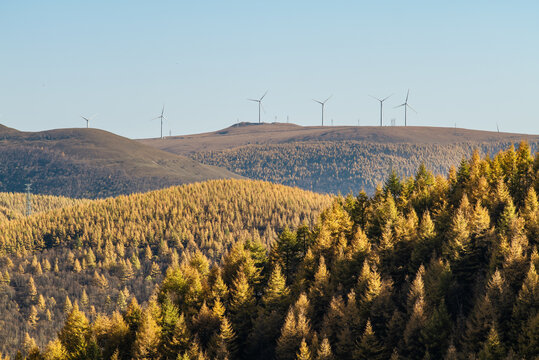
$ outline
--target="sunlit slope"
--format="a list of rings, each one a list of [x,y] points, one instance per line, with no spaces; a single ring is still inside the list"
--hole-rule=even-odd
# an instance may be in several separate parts
[[[320,212],[330,204],[331,197],[294,188],[259,181],[241,180],[213,180],[144,193],[99,200],[85,200],[75,205],[12,220],[0,221],[0,333],[0,352],[12,354],[23,341],[25,332],[29,333],[42,347],[57,334],[65,318],[65,310],[77,302],[92,320],[99,314],[109,314],[117,308],[122,309],[135,297],[140,304],[146,302],[171,265],[195,258],[203,269],[212,263],[218,263],[234,244],[250,241],[253,247],[264,250],[264,244],[272,243],[283,228],[314,224]],[[37,310],[37,319],[33,315]]]
[[[0,220],[9,220],[21,217],[25,215],[27,210],[27,195],[24,193],[0,193]],[[38,195],[30,194],[30,209],[31,213],[44,212],[81,203],[88,200],[81,200],[64,197],[45,195]]]
[[[21,250],[40,250],[57,246],[72,246],[74,242],[81,246],[99,249],[106,241],[137,247],[147,244],[156,245],[163,240],[177,245],[180,249],[187,248],[191,250],[200,248],[210,252],[210,257],[215,251],[221,252],[223,247],[243,236],[260,237],[267,242],[273,239],[275,229],[281,229],[285,226],[297,226],[303,221],[312,222],[320,210],[328,204],[331,197],[294,188],[259,181],[241,180],[215,180],[145,193],[93,201],[12,221],[4,225],[0,238],[0,247],[3,252],[15,252]]]

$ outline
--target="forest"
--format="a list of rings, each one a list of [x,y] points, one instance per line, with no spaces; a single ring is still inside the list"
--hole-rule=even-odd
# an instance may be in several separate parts
[[[372,196],[378,184],[383,182],[392,168],[401,176],[408,177],[413,175],[422,162],[433,174],[444,174],[453,166],[458,166],[463,157],[469,157],[476,148],[483,155],[494,154],[512,145],[510,141],[468,142],[447,144],[399,143],[390,143],[386,144],[374,142],[346,140],[347,141],[296,141],[278,144],[253,144],[217,151],[202,151],[191,154],[192,158],[203,163],[223,167],[233,172],[249,178],[274,182],[318,192],[338,194],[356,193],[363,189]],[[529,144],[533,152],[537,147],[537,141]]]
[[[190,258],[211,264],[218,261],[235,244],[251,240],[253,247],[266,247],[285,226],[295,227],[305,224],[313,225],[320,211],[331,204],[331,197],[293,188],[258,181],[238,180],[216,180],[145,193],[102,200],[71,200],[49,196],[32,196],[32,215],[24,218],[24,194],[0,194],[0,205],[10,207],[13,213],[20,213],[11,220],[0,220],[0,342],[0,351],[13,355],[28,333],[39,345],[46,345],[60,329],[65,319],[64,314],[76,303],[93,319],[99,314],[112,314],[114,309],[125,309],[126,303],[135,298],[142,303],[148,300],[155,286],[162,280],[167,268]]]
[[[52,211],[54,215],[11,221],[1,226],[10,234],[0,240],[12,264],[1,264],[7,292],[18,292],[10,274],[22,270],[20,283],[31,290],[23,293],[30,307],[23,339],[11,356],[20,359],[364,359],[535,359],[539,353],[539,255],[537,251],[539,236],[539,154],[532,155],[529,144],[522,142],[516,150],[513,145],[491,157],[475,152],[444,176],[434,174],[421,164],[413,176],[403,177],[392,171],[370,197],[363,191],[329,201],[315,222],[297,221],[263,241],[251,236],[231,236],[231,245],[219,252],[202,239],[200,251],[190,248],[185,238],[151,225],[143,237],[126,226],[121,207],[101,207],[101,217],[89,216],[87,225],[97,230],[90,236],[77,231],[77,221],[88,217],[62,213],[78,206]],[[132,295],[131,287],[101,312],[86,294],[63,301],[63,325],[46,345],[35,340],[36,329],[47,324],[48,297],[43,308],[28,273],[44,267],[29,256],[53,250],[67,245],[72,255],[60,264],[75,269],[96,269],[95,282],[105,283],[98,268],[111,261],[123,267],[122,273],[130,274],[126,256],[134,272],[138,264],[148,266],[161,253],[174,258],[162,272],[147,288],[147,301]],[[202,212],[215,215],[265,220],[247,207],[238,215],[226,208],[212,208],[211,202]],[[287,197],[277,197],[283,186],[271,198],[286,209]],[[171,212],[153,210],[152,217],[166,218]],[[130,207],[143,214],[146,206],[138,207],[136,200]],[[169,197],[156,191],[154,197],[166,202]],[[127,196],[105,201],[123,203]],[[153,219],[142,215],[135,223]],[[45,219],[57,225],[53,232]],[[104,237],[123,228],[119,235]],[[203,183],[199,195],[206,195]],[[106,220],[110,217],[117,219],[115,224]],[[193,215],[186,223],[196,223]],[[41,237],[53,233],[49,241]]]

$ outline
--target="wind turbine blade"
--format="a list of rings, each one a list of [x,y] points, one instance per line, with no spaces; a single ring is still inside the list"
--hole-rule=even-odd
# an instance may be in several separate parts
[[[388,96],[381,100],[379,101],[383,101],[382,102],[386,100],[390,97],[394,95],[395,94],[392,94]]]
[[[405,105],[416,113],[418,112],[408,104]]]
[[[384,101],[374,96],[370,95],[369,94],[370,97],[379,101]]]
[[[268,91],[268,89],[262,96],[259,100],[260,101],[267,95]]]
[[[263,105],[262,104],[261,102],[260,104],[261,108],[264,114],[266,113],[266,111]]]
[[[323,103],[317,100],[313,99],[312,100],[314,101],[322,105],[323,105]]]
[[[255,99],[247,99],[248,101],[259,102],[259,100]]]
[[[405,102],[407,103],[409,96],[409,94],[410,90],[408,89]]]
[[[86,121],[89,121],[89,119],[83,116],[80,117],[82,118]]]
[[[404,106],[406,106],[406,103],[403,103],[403,104],[396,106],[393,108],[398,108]]]
[[[332,98],[333,95],[330,95],[323,103],[325,104],[330,98]]]

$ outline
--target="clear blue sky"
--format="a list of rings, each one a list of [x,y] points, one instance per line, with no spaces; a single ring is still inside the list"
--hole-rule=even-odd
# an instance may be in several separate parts
[[[326,122],[337,125],[370,125],[378,124],[379,105],[368,94],[381,97],[395,93],[385,104],[385,122],[404,123],[402,110],[392,108],[403,102],[406,92],[410,87],[410,103],[419,113],[409,113],[409,125],[455,126],[496,131],[496,122],[502,131],[539,134],[539,3],[535,1],[476,0],[472,1],[187,1],[7,1],[0,1],[0,123],[26,131],[86,126],[80,116],[97,114],[91,125],[132,138],[159,136],[158,122],[148,120],[158,115],[165,102],[166,133],[185,134],[221,129],[238,121],[257,121],[257,105],[245,98],[261,96],[268,89],[262,121],[289,121],[303,125],[317,125],[320,121],[320,108],[311,98],[323,99],[333,94],[326,108]]]

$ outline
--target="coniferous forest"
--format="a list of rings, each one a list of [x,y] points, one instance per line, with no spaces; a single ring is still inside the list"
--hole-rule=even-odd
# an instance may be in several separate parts
[[[271,144],[252,144],[221,150],[196,151],[189,156],[201,163],[223,167],[248,178],[269,181],[319,192],[338,194],[356,193],[363,188],[371,196],[376,189],[377,184],[384,181],[390,169],[394,169],[402,176],[408,177],[414,175],[421,162],[435,174],[445,174],[451,166],[456,166],[463,157],[468,157],[477,149],[483,154],[494,154],[510,146],[511,141],[467,142],[445,144],[400,143],[381,143],[351,140],[335,141],[314,141],[310,140]],[[538,141],[532,141],[528,143],[532,150],[537,149]]]
[[[475,359],[535,359],[539,354],[539,200],[539,154],[533,155],[525,142],[490,157],[481,157],[478,152],[443,176],[435,176],[422,164],[411,178],[391,172],[371,197],[363,192],[332,198],[281,186],[249,181],[218,181],[67,206],[27,217],[2,220],[0,287],[2,309],[1,332],[15,322],[18,329],[8,335],[19,340],[3,350],[11,357],[34,359]],[[63,286],[67,288],[62,297],[52,293]]]

